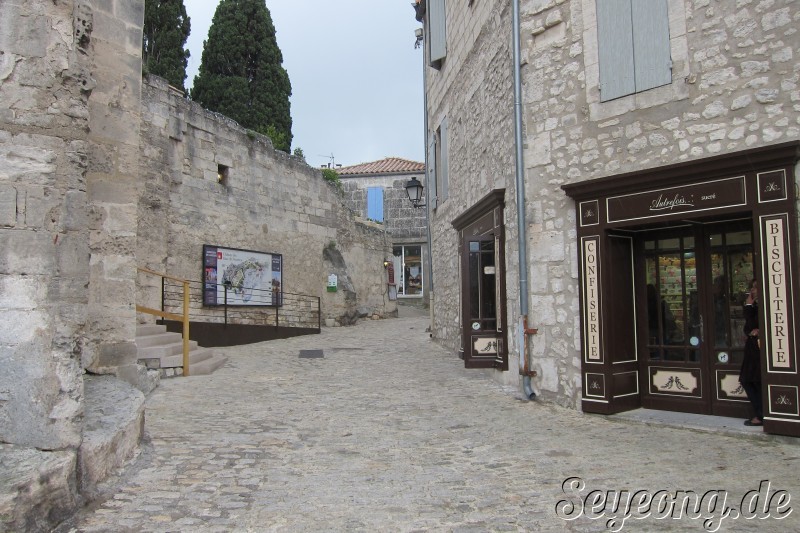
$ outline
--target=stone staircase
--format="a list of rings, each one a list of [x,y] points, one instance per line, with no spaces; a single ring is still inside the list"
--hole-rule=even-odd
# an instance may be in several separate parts
[[[181,333],[166,332],[166,326],[154,324],[138,324],[136,332],[136,342],[138,353],[138,360],[149,369],[159,370],[162,378],[174,377],[183,375],[183,343]],[[190,341],[189,362],[189,376],[210,374],[225,364],[227,357],[217,354],[213,350],[201,347],[194,341]]]

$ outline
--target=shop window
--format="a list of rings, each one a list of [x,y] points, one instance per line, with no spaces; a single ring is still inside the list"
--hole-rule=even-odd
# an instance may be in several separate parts
[[[399,272],[398,289],[398,295],[402,297],[421,297],[423,292],[423,280],[422,249],[420,245],[398,245],[393,247],[393,260],[395,273]]]

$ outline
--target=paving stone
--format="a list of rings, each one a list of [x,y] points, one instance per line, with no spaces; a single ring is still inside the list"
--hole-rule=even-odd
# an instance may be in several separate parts
[[[761,438],[754,434],[731,435],[589,415],[550,404],[524,401],[520,392],[497,384],[478,371],[464,369],[461,360],[429,340],[424,316],[362,322],[352,327],[327,328],[319,335],[280,340],[224,349],[230,363],[212,375],[168,380],[148,397],[146,407],[148,440],[136,464],[104,488],[105,500],[96,501],[58,529],[59,533],[113,531],[161,532],[264,531],[607,531],[607,518],[564,521],[556,513],[556,503],[566,498],[562,485],[567,478],[580,477],[585,483],[581,499],[593,490],[614,491],[727,491],[727,505],[738,507],[743,495],[768,479],[772,490],[786,490],[793,498],[800,498],[800,447],[793,441]],[[723,519],[720,531],[800,531],[800,509],[782,520]],[[705,531],[702,519],[650,519],[629,518],[623,527],[633,531]],[[299,359],[298,352],[325,346],[325,359]]]

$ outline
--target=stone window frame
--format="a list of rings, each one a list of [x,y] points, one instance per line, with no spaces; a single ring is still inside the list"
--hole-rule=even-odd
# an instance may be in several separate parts
[[[685,6],[683,0],[667,0],[669,17],[670,47],[672,62],[672,82],[668,84],[618,98],[610,101],[602,102],[599,88],[600,80],[596,0],[582,0],[584,58],[586,78],[586,94],[590,120],[600,121],[639,109],[643,109],[689,98],[688,79],[690,75]]]

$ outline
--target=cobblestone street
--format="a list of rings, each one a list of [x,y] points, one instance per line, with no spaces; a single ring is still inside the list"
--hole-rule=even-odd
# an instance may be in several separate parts
[[[539,402],[522,401],[519,393],[500,386],[477,371],[464,370],[462,362],[429,340],[425,316],[360,322],[354,327],[323,329],[322,334],[224,349],[230,361],[213,375],[165,380],[147,401],[146,428],[148,439],[139,458],[105,491],[105,495],[57,531],[138,531],[607,531],[609,518],[564,520],[555,513],[565,478],[580,477],[586,486],[568,497],[574,506],[591,491],[695,491],[699,496],[711,490],[720,491],[716,509],[706,497],[704,519],[628,518],[624,531],[729,531],[799,531],[800,508],[781,520],[733,518],[744,495],[769,479],[770,495],[762,486],[760,506],[777,490],[788,490],[790,509],[800,504],[800,447],[788,440],[735,436],[618,421]],[[323,358],[300,357],[301,350],[323,350]],[[723,517],[721,501],[726,494],[731,516]],[[781,493],[771,501],[773,517]]]

